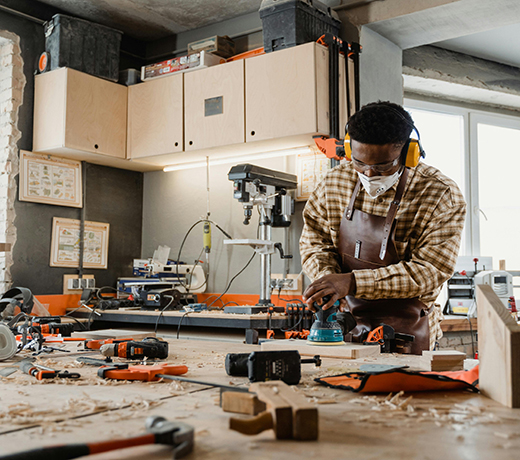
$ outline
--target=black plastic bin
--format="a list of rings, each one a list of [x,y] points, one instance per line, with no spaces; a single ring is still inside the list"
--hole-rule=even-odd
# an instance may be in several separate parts
[[[270,52],[317,40],[321,36],[326,33],[339,34],[341,23],[336,13],[319,1],[307,0],[263,0],[259,10],[260,17],[262,21],[264,48],[265,52]]]
[[[119,77],[119,57],[122,32],[111,28],[80,19],[56,13],[53,18],[44,25],[45,35],[45,47],[49,60],[45,70],[52,70],[62,67],[67,67],[116,82]]]

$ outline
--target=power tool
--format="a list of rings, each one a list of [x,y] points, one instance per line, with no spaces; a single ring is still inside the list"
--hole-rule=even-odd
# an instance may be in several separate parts
[[[340,325],[337,321],[337,308],[339,305],[339,301],[333,304],[333,306],[326,310],[322,310],[322,306],[328,302],[329,299],[326,295],[322,300],[323,304],[319,305],[316,301],[313,305],[316,309],[315,316],[315,320],[311,327],[307,342],[311,344],[324,345],[340,345],[344,344],[343,337],[343,331]]]
[[[301,378],[301,363],[313,363],[317,366],[321,366],[321,360],[319,355],[309,359],[301,359],[300,355],[298,351],[257,351],[250,353],[227,354],[225,362],[225,368],[228,375],[233,376],[237,376],[248,377],[251,383],[256,382],[262,382],[274,380],[280,380],[289,385],[297,385]]]
[[[381,325],[369,332],[366,338],[363,342],[364,345],[381,345],[381,353],[410,353],[409,348],[415,339],[414,335],[395,332],[394,328],[383,323]]]
[[[145,358],[156,359],[167,359],[168,355],[168,342],[160,340],[154,337],[149,337],[139,341],[125,341],[117,343],[105,344],[101,346],[100,351],[105,356],[112,356],[136,360],[140,360]]]

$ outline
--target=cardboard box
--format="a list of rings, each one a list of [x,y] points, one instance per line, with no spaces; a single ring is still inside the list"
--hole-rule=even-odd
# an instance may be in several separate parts
[[[224,59],[205,51],[187,56],[183,56],[141,67],[141,80],[145,81],[170,75],[174,73],[194,70],[213,66],[225,61]]]
[[[235,53],[235,44],[233,40],[227,36],[215,36],[194,42],[188,44],[188,55],[189,55],[203,51],[210,52],[221,57],[226,58],[233,56]]]

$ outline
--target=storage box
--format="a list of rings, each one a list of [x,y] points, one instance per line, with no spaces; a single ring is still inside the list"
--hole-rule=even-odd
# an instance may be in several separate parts
[[[226,60],[205,51],[200,51],[202,52],[186,56],[179,57],[153,64],[141,67],[141,80],[147,80],[166,76],[176,72],[187,71],[213,66],[225,61]]]
[[[220,56],[224,58],[229,58],[235,54],[235,44],[233,40],[227,36],[214,36],[205,39],[194,42],[188,44],[188,55],[189,55],[203,51],[210,52],[216,55]]]
[[[309,42],[315,41],[326,33],[339,34],[341,23],[337,14],[321,2],[313,0],[263,0],[259,12],[262,21],[264,48],[266,53]]]
[[[117,82],[119,75],[119,57],[122,32],[114,29],[72,17],[56,14],[52,19],[44,24],[45,38],[45,49],[49,56],[49,61],[45,69],[47,71],[62,67],[68,67],[85,73]]]

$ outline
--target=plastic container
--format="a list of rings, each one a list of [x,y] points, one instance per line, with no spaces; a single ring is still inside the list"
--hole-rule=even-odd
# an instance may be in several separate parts
[[[290,47],[309,42],[315,41],[327,32],[338,36],[341,25],[338,14],[319,1],[307,0],[263,0],[259,10],[260,17],[262,21],[264,48],[265,52],[269,52]]]
[[[119,60],[122,32],[111,28],[80,19],[56,13],[51,20],[44,24],[45,38],[45,48],[48,55],[48,61],[44,71],[50,71],[62,67],[68,67],[92,75],[116,82],[119,77]]]

